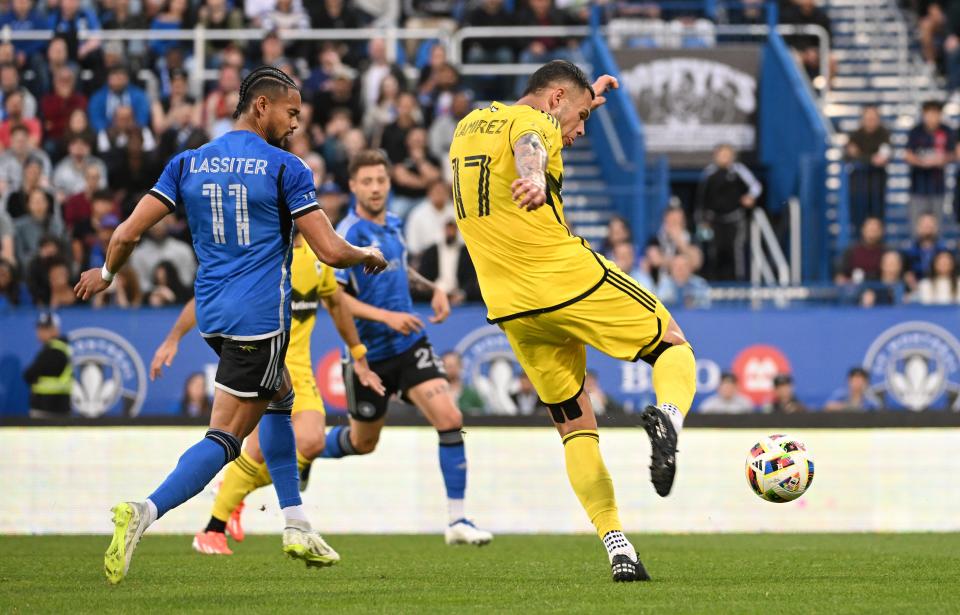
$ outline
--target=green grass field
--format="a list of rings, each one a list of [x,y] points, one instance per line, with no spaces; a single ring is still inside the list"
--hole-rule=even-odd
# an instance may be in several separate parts
[[[250,536],[231,557],[202,556],[191,552],[189,536],[147,536],[139,547],[128,577],[119,587],[108,587],[101,570],[106,537],[0,537],[0,613],[39,613],[185,611],[281,613],[459,612],[592,613],[654,612],[675,613],[740,613],[763,612],[830,613],[852,612],[953,613],[960,611],[960,534],[862,535],[634,535],[653,582],[613,585],[601,546],[592,536],[501,536],[486,548],[447,548],[439,536],[330,536],[330,541],[341,553],[344,561],[334,569],[310,570],[281,556],[278,536]]]

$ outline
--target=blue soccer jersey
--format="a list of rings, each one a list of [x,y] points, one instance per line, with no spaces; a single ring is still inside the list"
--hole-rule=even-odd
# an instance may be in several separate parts
[[[295,155],[270,145],[252,132],[239,130],[230,132],[196,150],[188,150],[171,159],[151,192],[173,211],[180,207],[186,214],[199,264],[195,285],[196,307],[198,327],[204,337],[220,336],[240,340],[251,340],[268,338],[290,328],[290,267],[293,219],[318,208],[312,173],[305,163]]]
[[[401,312],[413,312],[413,304],[409,290],[406,249],[402,233],[402,220],[388,213],[384,226],[361,218],[351,211],[338,226],[336,231],[352,244],[361,247],[371,246],[380,249],[389,266],[382,273],[374,275],[366,274],[362,265],[336,271],[336,276],[339,282],[345,285],[350,293],[363,302],[382,309]],[[379,322],[357,319],[356,324],[361,341],[368,349],[367,359],[371,362],[383,361],[403,353],[424,337],[423,331],[404,335]]]

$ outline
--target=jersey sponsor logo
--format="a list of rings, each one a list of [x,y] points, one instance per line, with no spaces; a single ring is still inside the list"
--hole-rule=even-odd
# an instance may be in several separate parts
[[[783,353],[777,347],[766,345],[752,345],[741,351],[734,360],[732,369],[738,380],[740,392],[750,398],[755,404],[760,405],[771,402],[773,398],[773,379],[777,374],[791,374],[791,365]]]
[[[201,173],[232,173],[250,175],[266,175],[267,161],[262,159],[236,157],[211,157],[199,159],[191,158],[188,172],[192,174]]]
[[[954,335],[942,327],[923,321],[910,321],[892,326],[879,335],[867,350],[862,364],[870,376],[870,391],[885,402],[884,406],[919,411],[933,408],[949,408],[955,411],[960,409],[960,343]]]
[[[510,414],[517,414],[519,409],[511,395],[519,390],[519,376],[522,371],[504,333],[497,326],[489,325],[473,330],[463,337],[454,350],[462,357],[463,370],[462,377],[465,383],[471,385],[483,398],[486,406],[496,412]]]
[[[138,416],[146,394],[147,380],[143,362],[139,354],[126,338],[106,329],[91,327],[73,330],[69,334],[75,378],[71,396],[73,410],[82,417],[93,418],[107,415],[128,416]]]

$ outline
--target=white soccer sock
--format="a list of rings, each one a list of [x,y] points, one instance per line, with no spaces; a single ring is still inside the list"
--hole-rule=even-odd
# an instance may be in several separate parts
[[[678,435],[682,429],[683,425],[684,416],[674,404],[666,403],[659,406],[660,410],[664,412],[670,419]]]
[[[285,526],[308,531],[312,529],[311,525],[301,504],[283,508],[282,510],[285,520]]]
[[[153,501],[148,498],[145,502],[147,509],[147,526],[151,525],[157,520],[158,516],[158,510],[156,505]]]
[[[620,530],[613,530],[604,535],[602,541],[608,553],[608,557],[611,563],[615,555],[627,555],[631,561],[637,561],[638,557],[634,547]]]
[[[448,499],[448,509],[449,523],[452,524],[460,520],[465,519],[465,503],[464,499]]]

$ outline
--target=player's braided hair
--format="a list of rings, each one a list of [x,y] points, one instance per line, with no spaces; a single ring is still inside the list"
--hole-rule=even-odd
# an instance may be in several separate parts
[[[255,97],[252,95],[268,88],[299,89],[291,77],[281,70],[270,66],[261,66],[253,71],[243,79],[239,89],[239,100],[232,118],[237,119]]]

